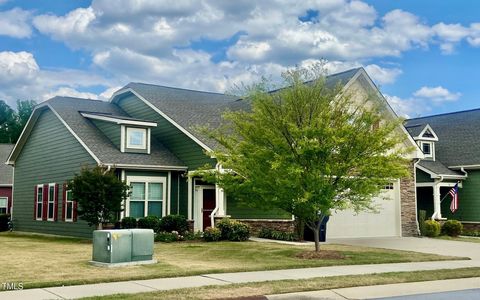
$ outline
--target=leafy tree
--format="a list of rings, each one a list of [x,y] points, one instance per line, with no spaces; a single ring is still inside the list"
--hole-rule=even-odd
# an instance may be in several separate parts
[[[72,191],[72,196],[78,203],[78,216],[87,222],[91,226],[95,225],[96,229],[102,229],[104,224],[115,221],[118,214],[123,210],[122,203],[129,195],[129,186],[120,179],[118,177],[113,169],[109,170],[101,166],[96,166],[92,168],[83,167],[80,174],[76,174],[74,178],[69,183],[69,187]]]
[[[231,111],[224,114],[224,124],[216,129],[203,130],[224,147],[213,154],[226,171],[202,172],[204,179],[217,182],[227,193],[244,202],[252,203],[261,208],[279,208],[292,214],[314,231],[315,249],[319,252],[319,236],[320,222],[333,211],[352,208],[356,211],[375,210],[371,198],[379,195],[381,188],[396,178],[408,176],[407,167],[408,161],[402,157],[409,150],[399,146],[404,140],[399,129],[402,121],[388,115],[383,107],[368,96],[363,99],[341,92],[341,86],[332,87],[326,86],[324,76],[315,69],[297,69],[283,73],[284,87],[273,92],[266,81],[252,87],[244,101],[248,101],[251,109]]]
[[[33,110],[36,104],[36,102],[32,100],[17,100],[17,111],[15,111],[7,104],[2,100],[0,100],[0,143],[16,143]]]

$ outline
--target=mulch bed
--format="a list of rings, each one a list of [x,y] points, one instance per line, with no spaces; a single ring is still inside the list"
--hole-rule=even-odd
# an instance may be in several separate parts
[[[342,253],[338,251],[324,250],[320,250],[319,252],[311,251],[306,251],[298,253],[294,256],[297,258],[304,259],[344,259],[345,257]]]

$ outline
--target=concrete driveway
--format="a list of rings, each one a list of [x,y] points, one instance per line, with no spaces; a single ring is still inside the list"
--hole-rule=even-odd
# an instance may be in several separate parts
[[[427,238],[407,237],[386,237],[384,238],[375,238],[335,239],[328,239],[328,243],[342,244],[364,246],[380,248],[393,249],[411,251],[429,253],[451,256],[471,257],[471,259],[480,261],[480,243],[470,242],[465,242],[444,240]]]

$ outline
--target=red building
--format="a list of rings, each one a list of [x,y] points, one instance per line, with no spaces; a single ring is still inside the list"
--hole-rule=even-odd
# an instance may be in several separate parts
[[[0,214],[4,214],[11,213],[12,201],[13,177],[13,168],[9,165],[4,164],[14,146],[13,144],[0,144]]]

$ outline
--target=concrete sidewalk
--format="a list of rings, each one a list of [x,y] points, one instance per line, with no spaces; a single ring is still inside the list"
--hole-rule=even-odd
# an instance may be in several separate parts
[[[480,288],[480,277],[470,278],[419,282],[380,285],[346,288],[306,292],[272,295],[265,296],[265,299],[276,300],[288,300],[292,299],[312,300],[316,299],[331,300],[360,299],[373,299],[426,294],[478,289]],[[480,299],[480,291],[475,290],[473,299]]]
[[[468,260],[470,261],[444,261],[386,264],[338,266],[279,270],[213,274],[208,274],[196,276],[117,282],[71,286],[45,288],[0,292],[0,299],[17,299],[21,300],[36,299],[73,299],[85,297],[108,295],[123,293],[130,294],[134,293],[160,291],[214,285],[226,285],[236,283],[258,282],[280,280],[292,280],[348,275],[357,275],[392,272],[414,271],[444,269],[451,269],[471,267],[480,267],[480,261]]]

